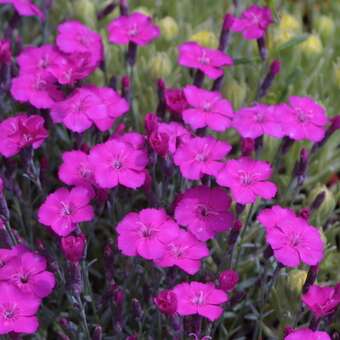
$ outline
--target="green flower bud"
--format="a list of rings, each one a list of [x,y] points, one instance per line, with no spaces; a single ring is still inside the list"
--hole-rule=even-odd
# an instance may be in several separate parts
[[[168,41],[173,40],[177,36],[179,32],[179,28],[176,22],[172,17],[168,16],[163,18],[158,22],[161,32],[161,37],[163,37]]]
[[[209,31],[202,31],[192,35],[189,39],[190,41],[194,41],[205,47],[212,48],[217,48],[218,46],[218,40],[216,36],[213,32]]]
[[[281,18],[279,25],[275,31],[273,38],[273,43],[276,45],[282,45],[286,43],[295,37],[302,30],[300,21],[294,16],[287,13],[284,13]],[[272,45],[271,43],[270,46]]]
[[[229,100],[231,101],[235,110],[241,107],[246,97],[247,93],[247,85],[243,82],[239,82],[234,79],[226,79],[223,86],[222,91],[223,95]]]
[[[323,201],[319,207],[314,213],[316,217],[317,221],[317,222],[321,224],[325,222],[332,212],[334,210],[336,203],[333,193],[324,185],[322,186],[318,186],[310,192],[310,193],[307,199],[307,204],[310,206],[318,195],[322,192],[325,192],[325,197]]]
[[[287,288],[290,293],[295,296],[299,296],[301,294],[303,286],[306,280],[307,276],[307,271],[304,270],[294,269],[288,273],[287,282]]]
[[[320,38],[318,34],[310,34],[308,38],[303,42],[299,45],[300,49],[304,55],[308,58],[312,58],[320,55],[323,51],[323,46]]]
[[[162,52],[157,52],[151,59],[149,63],[149,69],[151,77],[155,79],[164,78],[168,76],[171,72],[172,68],[172,64],[170,59],[166,53]]]
[[[316,29],[317,31],[326,42],[334,33],[335,31],[335,24],[331,17],[324,15],[320,15],[322,16],[319,16],[316,22]]]
[[[72,1],[73,13],[74,17],[90,27],[94,29],[95,29],[97,24],[96,9],[94,1],[90,0],[74,0]]]

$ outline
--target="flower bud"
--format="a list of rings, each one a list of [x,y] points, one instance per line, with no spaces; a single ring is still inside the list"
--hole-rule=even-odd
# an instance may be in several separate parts
[[[97,22],[97,16],[95,3],[91,0],[73,0],[72,2],[73,10],[73,14],[75,18],[81,21],[85,24],[94,29],[96,28]]]
[[[146,114],[144,121],[145,125],[145,129],[148,135],[151,135],[152,132],[157,131],[158,125],[158,119],[156,114],[150,112]]]
[[[239,281],[239,276],[237,272],[232,270],[228,270],[221,273],[219,279],[219,287],[223,290],[227,292],[233,290]]]
[[[11,61],[12,57],[10,41],[3,39],[5,40],[0,40],[0,66],[3,64],[9,64]]]
[[[307,271],[303,270],[296,269],[292,269],[288,274],[287,281],[287,287],[290,292],[295,295],[298,296],[301,294],[302,290],[303,287],[307,277]]]
[[[241,150],[242,156],[248,157],[251,156],[255,149],[255,140],[252,138],[242,138],[241,141]]]
[[[172,17],[168,16],[167,16],[163,18],[158,22],[158,25],[161,32],[161,36],[165,38],[167,41],[171,41],[172,40],[177,36],[179,32],[179,28],[176,22]]]
[[[287,13],[284,13],[281,18],[280,22],[276,30],[275,30],[273,39],[275,44],[278,45],[282,45],[286,43],[295,37],[301,30],[302,29],[300,21],[294,16]]]
[[[319,206],[318,210],[314,213],[318,218],[320,223],[325,222],[326,218],[327,219],[334,209],[336,205],[336,201],[332,192],[325,185],[323,186],[318,186],[310,192],[309,197],[308,195],[307,202],[308,206],[311,206],[316,199],[318,195],[324,192],[324,199]]]
[[[307,58],[313,58],[319,56],[323,51],[323,46],[320,38],[318,34],[310,34],[308,38],[302,43],[299,45],[302,52]]]
[[[216,36],[213,32],[209,31],[201,31],[197,33],[191,36],[191,37],[187,40],[196,42],[199,44],[205,47],[212,48],[217,48],[218,46],[218,40]]]
[[[317,31],[321,36],[324,41],[326,41],[334,34],[335,30],[335,24],[332,18],[328,16],[324,15],[321,15],[317,17],[316,24],[316,29]]]
[[[102,327],[99,325],[97,325],[94,330],[92,338],[92,340],[102,340],[103,336]]]
[[[149,69],[151,77],[155,79],[164,78],[165,78],[170,75],[172,68],[171,60],[170,59],[166,53],[162,52],[157,52],[150,60],[149,65]]]
[[[69,261],[74,262],[78,262],[83,258],[86,241],[85,235],[81,234],[82,235],[76,236],[71,235],[69,236],[63,237],[61,240],[61,247],[64,255]]]
[[[165,290],[161,292],[154,298],[154,302],[158,308],[161,312],[167,315],[172,315],[176,313],[177,309],[177,298],[175,294],[175,293],[170,290]]]
[[[159,133],[158,131],[154,131],[150,134],[149,141],[150,145],[155,152],[159,155],[163,157],[167,155],[169,149],[168,145],[169,139],[168,135],[165,133]]]
[[[171,88],[165,90],[165,97],[167,108],[174,113],[178,113],[179,114],[188,107],[188,103],[184,94],[183,90],[178,88]]]

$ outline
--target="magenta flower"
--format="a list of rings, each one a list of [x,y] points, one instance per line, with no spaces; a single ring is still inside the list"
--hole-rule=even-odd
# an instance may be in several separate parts
[[[257,217],[257,220],[262,224],[266,231],[268,231],[273,228],[277,226],[282,220],[285,220],[290,219],[296,217],[294,211],[288,208],[283,208],[278,205],[273,206],[273,207],[261,210]]]
[[[221,290],[215,288],[213,284],[206,284],[194,281],[191,282],[179,284],[173,288],[173,292],[177,295],[177,313],[184,316],[197,314],[207,318],[211,321],[218,319],[223,314],[223,308],[219,306],[228,300],[227,294]]]
[[[221,51],[200,46],[197,42],[185,42],[178,47],[179,51],[179,64],[185,67],[197,69],[201,70],[206,76],[212,79],[215,79],[223,75],[223,67],[233,65],[233,61],[231,57]]]
[[[200,186],[189,189],[180,196],[175,208],[175,220],[181,225],[187,227],[198,240],[205,241],[214,237],[217,233],[225,231],[231,228],[233,220],[233,216],[229,209],[231,204],[231,201],[226,191],[221,188],[211,188],[204,186]]]
[[[127,144],[136,150],[140,150],[145,151],[145,138],[142,134],[135,132],[128,132],[120,134],[114,135],[110,138],[113,140],[116,140]]]
[[[119,224],[116,229],[118,233],[118,247],[124,255],[131,256],[136,256],[138,255],[146,259],[153,260],[162,258],[166,252],[166,245],[173,241],[178,237],[180,229],[176,223],[167,215],[163,209],[157,209],[150,208],[141,210],[139,213],[132,212],[127,214]]]
[[[180,124],[175,122],[170,122],[168,123],[159,123],[158,126],[158,132],[162,134],[166,134],[168,138],[168,149],[171,154],[174,154],[181,143],[184,142],[188,141],[192,137],[191,133]]]
[[[77,21],[68,21],[59,25],[56,40],[57,45],[60,50],[67,54],[82,54],[87,53],[90,60],[90,64],[98,67],[103,59],[103,46],[100,34],[93,31],[85,25]]]
[[[33,4],[31,0],[0,0],[0,4],[9,4],[13,5],[17,12],[22,16],[38,16],[42,21],[46,18],[44,18],[44,14],[42,12],[37,6]]]
[[[163,290],[165,291],[161,291],[154,299],[154,302],[158,308],[161,312],[167,315],[173,315],[176,313],[177,309],[177,298],[175,293],[170,290]]]
[[[41,116],[35,115],[28,116],[25,114],[19,114],[19,115],[7,118],[0,123],[0,154],[6,157],[10,157],[15,155],[20,152],[20,150],[26,147],[32,146],[33,149],[38,149],[47,137],[48,133],[44,126],[44,120]]]
[[[160,31],[158,27],[154,25],[151,18],[139,12],[135,12],[128,16],[121,16],[115,19],[109,24],[108,29],[109,37],[109,41],[114,44],[121,44],[125,45],[131,42],[137,45],[143,46],[149,44],[155,39],[159,37]]]
[[[3,39],[1,40],[0,41],[0,66],[4,64],[8,64],[11,62],[12,58],[11,44],[9,40]]]
[[[83,132],[92,126],[93,122],[99,120],[107,118],[107,109],[101,98],[96,95],[93,90],[85,87],[76,89],[66,100],[55,103],[50,112],[53,122],[58,123],[62,123],[71,130],[79,133]]]
[[[5,268],[0,271],[0,281],[6,281],[13,284],[22,292],[26,294],[33,295],[40,299],[50,295],[54,288],[55,284],[55,276],[50,272],[46,270],[47,264],[45,258],[29,251],[23,253],[11,258],[8,262]]]
[[[77,151],[64,152],[62,157],[63,161],[59,169],[58,176],[60,180],[66,184],[71,185],[95,185],[94,174],[94,168],[92,164],[89,159],[89,156],[85,153],[81,151],[75,150]]]
[[[40,305],[40,300],[32,295],[29,295],[21,292],[18,288],[11,284],[4,282],[0,282],[0,334],[6,334],[11,332],[31,334],[36,332],[39,326],[36,314]]]
[[[55,78],[51,75],[44,72],[37,73],[21,74],[17,77],[12,79],[11,87],[10,91],[13,98],[20,102],[28,102],[35,107],[39,109],[46,109],[50,108],[54,105],[55,101],[61,100],[63,96],[62,92],[60,91],[55,83]]]
[[[234,18],[233,22],[231,26],[231,30],[235,32],[241,32],[244,38],[244,39],[251,40],[263,38],[269,25],[273,23],[273,19],[271,9],[267,7],[261,7],[255,4],[253,4],[242,13],[240,18]]]
[[[91,221],[94,217],[94,213],[93,208],[89,205],[92,196],[87,188],[78,186],[70,190],[63,188],[58,189],[47,197],[43,204],[39,207],[38,216],[39,222],[47,226],[50,226],[55,233],[60,236],[66,236],[76,229],[78,223]]]
[[[257,196],[266,199],[272,199],[275,195],[277,191],[276,185],[274,183],[267,181],[271,176],[272,170],[270,164],[264,161],[253,160],[253,159],[247,157],[243,157],[237,160],[231,160],[227,161],[223,168],[219,173],[217,177],[217,184],[224,186],[229,187],[231,191],[232,197],[237,203],[244,204],[255,203]]]
[[[28,75],[31,73],[37,73],[41,74],[48,75],[51,68],[57,63],[64,59],[60,52],[52,45],[47,44],[40,47],[28,47],[23,50],[17,58],[17,62],[19,66],[20,71],[20,75]]]
[[[168,88],[170,89],[165,89],[165,97],[167,108],[171,111],[178,114],[181,114],[183,110],[185,110],[189,106],[184,94],[183,90],[179,88]]]
[[[231,125],[231,120],[233,116],[233,112],[232,107],[229,101],[223,98],[219,92],[204,90],[192,85],[189,85],[184,88],[184,94],[191,108],[185,109],[182,113],[182,115],[184,122],[190,125],[194,129],[202,128],[206,126],[215,131],[223,131]]]
[[[181,173],[185,178],[192,180],[199,180],[204,174],[212,176],[216,176],[223,166],[222,162],[231,149],[231,147],[228,143],[217,140],[214,138],[209,136],[207,137],[196,137],[185,141],[178,147],[174,155],[174,163],[180,167]]]
[[[333,287],[331,286],[324,286],[324,287],[317,285],[312,285],[309,289],[307,293],[302,296],[302,301],[308,308],[317,318],[321,318],[335,312],[337,308],[340,304],[340,283]]]
[[[84,234],[82,234],[75,236],[71,235],[61,238],[61,248],[65,257],[70,261],[73,262],[79,262],[84,256],[84,252],[86,244],[86,238]]]
[[[300,328],[302,329],[297,329],[292,331],[286,336],[285,336],[284,340],[303,340],[301,339],[308,340],[331,340],[331,338],[326,332],[320,331],[314,331],[308,328]]]
[[[155,260],[156,264],[161,267],[167,267],[176,266],[180,268],[189,274],[192,275],[196,274],[199,271],[201,263],[200,260],[205,257],[209,256],[209,251],[205,243],[198,240],[189,232],[183,230],[179,230],[177,237],[173,241],[165,243],[165,251],[164,256],[160,258]]]
[[[8,267],[10,260],[28,251],[27,248],[21,245],[18,245],[10,249],[1,249],[0,247],[0,275],[1,277],[4,270],[5,272],[8,268]]]
[[[302,218],[292,216],[289,212],[284,219],[277,221],[276,225],[267,229],[266,239],[273,250],[276,260],[284,265],[288,267],[297,267],[302,262],[308,265],[316,265],[322,260],[324,253],[324,244],[321,238],[320,233],[316,228],[310,225]]]
[[[233,121],[233,127],[239,132],[242,137],[247,138],[256,138],[263,135],[268,135],[273,137],[280,138],[284,136],[284,131],[281,122],[282,118],[278,117],[278,105],[255,104],[254,106],[242,108],[236,112]]]
[[[303,97],[291,96],[289,99],[289,105],[282,105],[279,109],[279,114],[283,117],[282,122],[285,132],[291,139],[298,140],[309,140],[313,142],[318,142],[322,140],[325,135],[325,126],[328,121],[325,110],[322,106],[318,105],[314,100],[308,97]]]
[[[142,149],[136,149],[130,144],[126,142],[113,139],[101,144],[95,146],[90,153],[90,160],[94,166],[95,170],[95,179],[98,186],[102,188],[112,188],[120,184],[129,188],[135,189],[143,185],[145,180],[145,168],[148,162],[148,159],[146,151]]]

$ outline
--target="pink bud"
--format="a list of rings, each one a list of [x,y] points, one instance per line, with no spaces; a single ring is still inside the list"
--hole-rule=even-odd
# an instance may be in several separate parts
[[[63,237],[61,240],[61,247],[65,257],[70,261],[73,262],[79,262],[82,258],[84,255],[84,251],[86,243],[86,240],[85,235],[81,234],[77,236],[72,236],[74,235]]]
[[[232,270],[229,270],[225,271],[220,274],[219,281],[220,288],[225,291],[229,291],[233,290],[239,281],[239,277],[238,273]]]
[[[300,212],[300,216],[307,221],[309,220],[310,214],[311,213],[309,208],[302,208]]]
[[[241,148],[242,156],[251,156],[255,149],[255,140],[251,138],[242,138],[241,143]]]
[[[188,107],[189,105],[185,97],[183,90],[178,88],[171,88],[165,90],[165,94],[166,104],[169,110],[175,113],[180,113]]]
[[[175,294],[175,293],[170,290],[165,290],[161,292],[160,292],[157,297],[154,298],[154,302],[157,306],[159,310],[163,313],[167,315],[172,315],[176,313],[177,309],[177,298]]]
[[[163,157],[168,154],[168,143],[169,139],[168,135],[164,133],[160,133],[156,131],[153,131],[150,136],[149,139],[149,141],[150,145],[155,152],[159,155]]]
[[[150,112],[146,114],[144,122],[145,122],[145,128],[147,132],[147,133],[149,136],[152,132],[157,130],[158,124],[158,119],[155,113],[150,113]]]
[[[10,63],[12,58],[11,47],[10,42],[7,40],[0,40],[0,65],[4,64],[8,64]]]
[[[278,74],[279,72],[280,74],[281,66],[281,62],[279,60],[275,60],[271,63],[270,68],[270,73],[274,76]]]

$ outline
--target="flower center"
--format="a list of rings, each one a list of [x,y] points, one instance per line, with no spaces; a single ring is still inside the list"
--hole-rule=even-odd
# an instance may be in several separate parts
[[[20,278],[20,282],[23,284],[27,284],[29,280],[29,275],[27,274],[23,274]]]
[[[39,91],[41,91],[45,90],[47,86],[47,82],[44,80],[40,78],[39,77],[36,81],[35,85],[35,89]]]
[[[63,216],[70,216],[72,213],[72,209],[71,205],[62,201],[60,203],[62,207],[62,211],[61,212]]]
[[[265,118],[263,114],[264,113],[258,112],[257,111],[255,118],[256,122],[259,123],[263,123],[265,119],[263,118]]]
[[[206,159],[206,155],[203,154],[203,153],[199,153],[195,156],[195,160],[199,162],[204,162]]]
[[[208,211],[207,207],[203,205],[199,205],[197,208],[197,213],[199,217],[204,217],[208,216]]]
[[[3,320],[8,321],[13,321],[17,318],[18,312],[19,312],[17,307],[14,305],[7,304],[0,306],[0,315],[1,315]]]
[[[5,261],[1,260],[0,261],[0,268],[3,268],[5,265]]]
[[[128,31],[128,35],[131,37],[135,37],[138,33],[138,30],[136,24],[135,24],[131,26]]]
[[[299,108],[296,109],[297,118],[300,123],[304,123],[308,121],[309,121],[309,116],[308,112],[306,112],[302,110]]]
[[[121,161],[117,160],[116,159],[113,163],[113,168],[118,170],[121,169],[122,165]]]
[[[211,102],[205,102],[203,106],[203,110],[206,112],[210,111],[212,105]]]
[[[241,184],[245,185],[249,185],[253,183],[253,179],[251,175],[251,174],[248,173],[243,171],[240,171],[239,174],[239,176]]]
[[[206,65],[210,64],[210,58],[206,55],[208,54],[204,51],[202,51],[201,56],[199,58],[199,62],[204,65]]]
[[[294,234],[296,233],[292,234],[289,241],[289,245],[292,247],[294,247],[298,246],[298,245],[300,242],[300,235],[298,234]]]
[[[200,291],[196,293],[192,300],[192,302],[193,304],[200,305],[204,304],[205,299],[204,292],[202,291]]]
[[[81,165],[79,169],[79,170],[81,177],[85,178],[89,178],[90,177],[92,172],[91,171],[91,170],[84,165]]]

